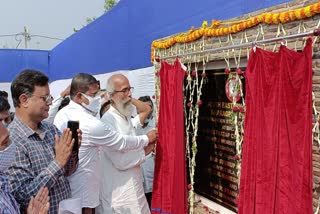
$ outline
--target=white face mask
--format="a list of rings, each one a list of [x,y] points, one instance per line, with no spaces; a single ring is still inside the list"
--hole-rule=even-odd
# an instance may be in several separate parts
[[[98,95],[94,97],[94,98],[82,93],[81,93],[83,96],[89,100],[89,104],[88,105],[84,103],[81,104],[88,110],[91,111],[92,114],[94,114],[94,116],[100,111],[101,105],[101,97]]]
[[[11,164],[15,159],[16,146],[15,143],[11,143],[8,147],[1,151],[0,152],[0,170],[1,172],[4,171],[9,168]]]

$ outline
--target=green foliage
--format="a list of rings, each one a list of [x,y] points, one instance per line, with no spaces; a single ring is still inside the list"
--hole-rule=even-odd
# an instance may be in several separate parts
[[[112,9],[119,1],[120,0],[103,0],[105,1],[104,8],[104,13],[105,13]],[[84,27],[95,20],[96,20],[96,17],[92,17],[92,18],[87,17],[86,19],[86,23],[85,25],[81,25]],[[79,30],[80,29],[73,28],[73,29],[74,32],[78,32]]]
[[[106,12],[112,9],[119,1],[120,0],[105,0],[104,11],[105,12]]]

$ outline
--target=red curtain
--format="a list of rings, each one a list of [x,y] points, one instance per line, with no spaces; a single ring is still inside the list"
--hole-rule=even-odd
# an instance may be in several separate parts
[[[238,214],[295,214],[312,214],[312,208],[312,40],[309,38],[303,52],[295,52],[282,45],[278,53],[270,52],[258,48],[251,52],[246,73],[246,101],[245,132],[242,159]]]
[[[185,72],[181,67],[179,60],[178,59],[171,65],[162,61],[159,76],[160,74],[161,90],[159,112],[158,130],[159,132],[159,141],[157,145],[154,183],[151,209],[152,213],[181,214],[187,213],[187,196],[186,173],[185,147],[184,126],[183,101],[183,88]]]

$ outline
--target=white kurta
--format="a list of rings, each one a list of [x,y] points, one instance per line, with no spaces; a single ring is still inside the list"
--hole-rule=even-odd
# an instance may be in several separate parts
[[[100,181],[101,175],[100,170],[101,150],[108,147],[110,151],[126,151],[134,149],[142,149],[148,144],[148,140],[147,136],[134,137],[130,136],[123,136],[118,133],[113,131],[100,121],[100,120],[93,116],[85,109],[82,106],[71,101],[68,106],[65,107],[58,112],[55,118],[54,123],[60,131],[67,127],[67,122],[70,120],[74,120],[79,121],[82,132],[82,143],[79,149],[79,163],[78,168],[75,173],[68,178],[70,183],[72,198],[81,198],[82,207],[86,207],[93,208],[99,206],[99,199]]]
[[[101,161],[103,177],[102,175],[101,194],[101,205],[95,210],[99,214],[109,214],[113,213],[120,214],[149,214],[150,212],[144,193],[142,181],[142,176],[140,168],[140,164],[145,161],[145,153],[143,149],[125,152],[114,152],[107,149],[102,156],[102,163]],[[131,119],[127,119],[118,112],[112,105],[109,110],[105,113],[101,119],[102,121],[115,130],[122,134],[135,135],[135,131],[131,123]]]

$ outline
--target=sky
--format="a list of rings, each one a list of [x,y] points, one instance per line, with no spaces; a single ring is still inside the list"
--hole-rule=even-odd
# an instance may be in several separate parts
[[[0,48],[14,48],[24,49],[26,44],[28,49],[33,49],[50,50],[62,41],[74,33],[73,28],[80,29],[86,24],[86,17],[95,17],[97,18],[103,14],[104,8],[104,0],[0,0],[1,9],[0,16]],[[26,27],[31,37],[29,41],[25,42],[24,36],[15,34],[23,33],[25,27]],[[57,39],[42,38],[38,36],[52,37]],[[5,35],[14,35],[12,36],[3,36]]]

